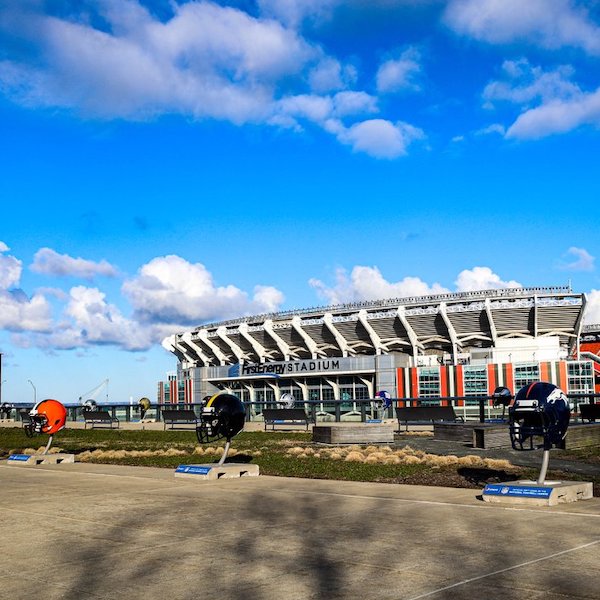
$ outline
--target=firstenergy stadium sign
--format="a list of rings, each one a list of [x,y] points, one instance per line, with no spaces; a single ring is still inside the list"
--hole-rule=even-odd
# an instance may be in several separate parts
[[[289,374],[315,372],[320,372],[340,369],[340,359],[322,359],[316,360],[294,361],[278,363],[254,364],[248,364],[238,365],[240,376],[248,376],[262,374],[284,375]]]
[[[288,377],[336,372],[361,372],[373,370],[374,366],[373,357],[348,357],[344,358],[319,359],[264,363],[244,363],[234,365],[228,368],[227,376],[231,378],[260,377]]]

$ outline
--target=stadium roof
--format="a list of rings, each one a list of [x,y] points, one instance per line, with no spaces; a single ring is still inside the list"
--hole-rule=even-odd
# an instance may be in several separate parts
[[[447,352],[454,356],[471,348],[494,346],[498,339],[543,336],[558,336],[562,345],[571,352],[581,332],[585,295],[572,292],[571,287],[541,287],[537,288],[513,288],[360,302],[259,315],[209,324],[166,338],[162,345],[182,360],[196,366],[228,365],[243,362],[252,363],[317,358],[381,354],[400,351],[414,356],[435,352]]]

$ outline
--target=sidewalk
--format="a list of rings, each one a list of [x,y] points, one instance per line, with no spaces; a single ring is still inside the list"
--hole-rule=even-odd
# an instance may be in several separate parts
[[[475,490],[265,477],[201,482],[175,478],[172,470],[78,463],[51,467],[18,468],[0,461],[0,508],[3,543],[0,598],[26,600],[39,597],[48,600],[160,600],[167,599],[238,600],[365,600],[470,599],[502,600],[525,597],[533,600],[600,599],[596,570],[600,556],[600,498],[549,508],[508,509],[479,501]]]

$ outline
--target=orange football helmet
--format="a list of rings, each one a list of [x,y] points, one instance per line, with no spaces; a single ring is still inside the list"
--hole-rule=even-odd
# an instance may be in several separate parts
[[[53,399],[45,399],[35,405],[29,413],[31,420],[27,433],[32,436],[37,433],[43,433],[49,435],[53,435],[65,427],[67,414],[66,409],[62,403]]]

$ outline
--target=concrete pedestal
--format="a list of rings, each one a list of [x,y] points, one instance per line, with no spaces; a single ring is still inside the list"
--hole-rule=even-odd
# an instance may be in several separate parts
[[[6,464],[13,466],[31,466],[70,463],[75,463],[75,455],[71,454],[55,453],[57,454],[37,455],[32,455],[18,454],[10,455]]]
[[[259,476],[259,466],[255,464],[235,463],[227,463],[222,465],[215,464],[187,465],[182,464],[178,466],[175,472],[175,477],[188,478],[201,481],[222,479],[223,478],[236,478],[248,476]]]
[[[589,482],[569,481],[547,481],[539,486],[536,481],[522,480],[493,484],[487,484],[482,493],[484,502],[518,505],[553,506],[562,503],[568,503],[593,498],[593,484]]]

